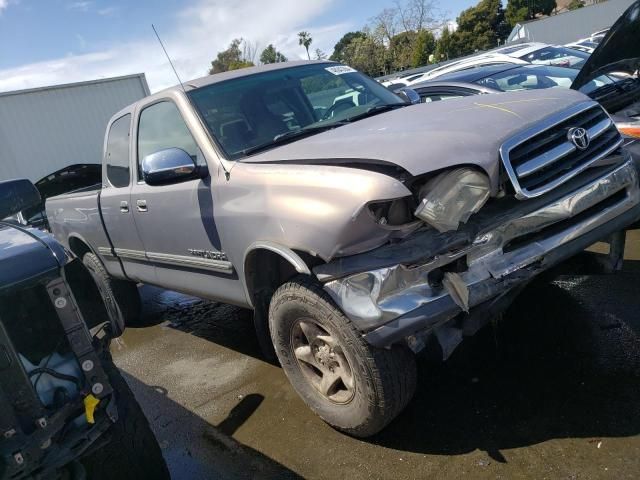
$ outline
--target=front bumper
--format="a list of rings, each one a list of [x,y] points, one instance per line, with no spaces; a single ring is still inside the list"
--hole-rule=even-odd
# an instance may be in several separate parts
[[[467,245],[433,257],[419,265],[402,263],[352,274],[329,281],[323,286],[370,343],[380,347],[388,346],[418,332],[425,331],[442,324],[452,318],[508,291],[561,261],[578,253],[590,245],[627,226],[640,218],[640,196],[637,167],[631,159],[591,181],[521,216],[506,217],[505,221],[486,230],[479,229]],[[445,270],[445,282],[434,281],[434,272],[440,277]]]

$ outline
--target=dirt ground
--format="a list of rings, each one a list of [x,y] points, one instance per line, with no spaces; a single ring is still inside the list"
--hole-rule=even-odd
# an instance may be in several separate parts
[[[625,270],[615,275],[563,275],[550,282],[544,278],[528,286],[497,327],[489,327],[462,345],[445,364],[423,355],[419,359],[418,393],[407,409],[384,432],[368,440],[355,440],[331,429],[307,409],[289,385],[282,371],[261,359],[249,312],[149,287],[142,287],[147,327],[131,328],[113,346],[114,356],[149,418],[174,479],[235,478],[378,478],[631,479],[640,478],[640,233],[634,232],[628,237]]]

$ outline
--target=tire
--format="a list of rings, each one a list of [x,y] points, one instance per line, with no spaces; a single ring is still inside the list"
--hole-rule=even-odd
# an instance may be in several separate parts
[[[111,277],[105,269],[98,257],[92,253],[86,253],[83,257],[82,261],[94,280],[106,307],[108,313],[112,321],[115,336],[119,336],[124,330],[125,326],[133,326],[140,322],[141,303],[140,296],[136,284],[130,281],[118,280]]]
[[[133,480],[156,479],[161,480],[170,478],[169,472],[156,439],[142,410],[126,382],[111,359],[111,355],[107,351],[102,358],[102,365],[114,390],[118,414],[118,419],[104,435],[108,437],[109,443],[80,460],[86,471],[88,479],[97,480],[104,479]]]
[[[408,348],[398,345],[388,349],[378,349],[368,344],[350,321],[336,306],[321,286],[313,282],[307,277],[300,277],[281,286],[271,298],[269,313],[269,328],[278,358],[293,387],[309,407],[327,423],[337,429],[355,437],[366,437],[376,434],[392,421],[405,407],[413,396],[416,385],[416,368],[414,355]],[[319,330],[320,335],[311,340]]]

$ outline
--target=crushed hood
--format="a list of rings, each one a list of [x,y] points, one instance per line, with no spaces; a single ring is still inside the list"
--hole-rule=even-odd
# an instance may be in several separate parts
[[[600,75],[619,72],[629,74],[633,74],[637,72],[640,66],[640,1],[635,1],[624,13],[611,28],[605,37],[591,55],[581,69],[570,88],[579,89]]]
[[[329,163],[333,161],[360,163],[364,160],[392,163],[401,167],[414,176],[461,164],[477,165],[488,173],[495,188],[498,182],[499,161],[498,149],[505,140],[549,115],[587,99],[583,94],[569,90],[537,90],[486,96],[467,97],[451,101],[444,101],[408,106],[371,117],[296,141],[247,158],[242,163],[271,163],[304,162]]]
[[[7,223],[0,222],[0,289],[7,287],[25,280],[33,278],[43,273],[59,267],[60,265],[57,255],[61,253],[51,249],[47,242],[40,238],[40,234],[34,231],[27,231],[22,228],[13,226]]]

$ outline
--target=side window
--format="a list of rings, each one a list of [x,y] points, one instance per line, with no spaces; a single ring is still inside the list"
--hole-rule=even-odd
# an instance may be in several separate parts
[[[113,122],[110,128],[107,141],[107,145],[105,154],[106,172],[109,181],[113,187],[119,188],[128,186],[130,181],[129,137],[131,118],[131,114],[127,114]]]
[[[204,165],[205,161],[196,143],[186,125],[176,105],[170,101],[164,101],[152,105],[144,109],[141,113],[138,128],[137,162],[138,168],[138,178],[141,179],[141,161],[148,155],[169,148],[180,148],[189,154],[198,165]]]

